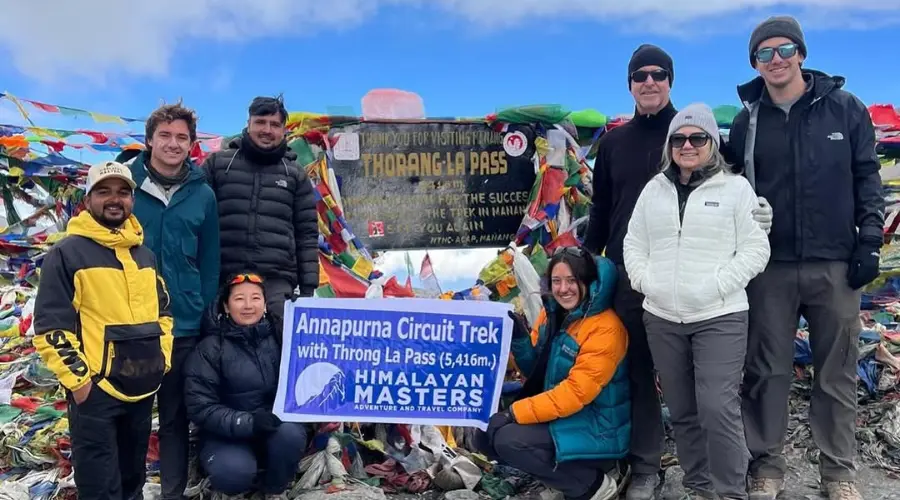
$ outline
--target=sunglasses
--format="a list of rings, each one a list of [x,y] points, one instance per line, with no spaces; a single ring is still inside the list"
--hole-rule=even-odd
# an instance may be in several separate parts
[[[787,43],[776,47],[769,47],[758,50],[755,54],[757,61],[761,63],[768,63],[773,61],[776,51],[783,61],[789,59],[792,57],[798,52],[798,45],[794,43]]]
[[[695,133],[688,136],[683,135],[685,134],[673,134],[670,139],[670,143],[673,148],[679,149],[683,147],[688,140],[693,147],[698,148],[705,146],[711,137],[707,134],[703,133]]]
[[[262,278],[255,274],[241,274],[234,277],[229,283],[229,285],[235,285],[247,282],[258,284],[262,284],[263,282]]]
[[[563,253],[576,257],[584,257],[587,252],[580,247],[572,246],[564,247],[566,246],[560,246],[555,249],[553,253],[554,257],[558,255],[565,254]]]
[[[634,71],[631,75],[632,82],[641,83],[646,81],[648,77],[652,78],[654,82],[661,82],[665,80],[669,77],[668,70],[662,69],[649,71],[641,70]]]

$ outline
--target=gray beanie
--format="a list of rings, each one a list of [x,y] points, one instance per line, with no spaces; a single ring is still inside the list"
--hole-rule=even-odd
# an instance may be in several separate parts
[[[710,107],[703,103],[693,103],[678,112],[670,123],[666,140],[666,145],[674,133],[683,126],[694,126],[699,128],[708,133],[718,148],[720,146],[720,137],[719,130],[716,119]]]
[[[798,45],[799,52],[806,58],[807,53],[807,49],[803,32],[799,23],[796,19],[790,16],[773,16],[760,23],[752,32],[749,44],[749,53],[751,66],[755,68],[756,64],[755,53],[762,42],[773,37],[784,37],[789,39]]]

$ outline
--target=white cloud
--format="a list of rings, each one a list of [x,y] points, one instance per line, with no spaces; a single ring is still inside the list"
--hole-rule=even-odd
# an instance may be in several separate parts
[[[0,32],[0,48],[9,50],[12,64],[23,74],[45,83],[69,81],[73,76],[100,84],[113,73],[164,78],[167,74],[171,57],[177,45],[187,40],[242,42],[258,38],[282,35],[318,35],[358,26],[380,8],[387,6],[430,7],[448,12],[474,29],[494,29],[530,20],[575,19],[613,22],[622,30],[684,35],[689,33],[732,30],[737,27],[726,19],[750,26],[773,8],[799,10],[810,16],[806,28],[833,27],[836,20],[840,20],[840,26],[861,29],[900,23],[900,0],[687,0],[674,4],[668,0],[631,0],[623,2],[588,0],[386,0],[253,0],[155,0],[151,2],[128,2],[124,0],[51,0],[43,2],[0,0],[0,10],[7,21]]]
[[[481,269],[497,256],[498,249],[428,250],[435,273],[439,282],[446,283],[462,280],[470,285],[474,284]],[[405,260],[405,252],[401,251],[384,252],[379,262],[378,269],[389,276],[396,275],[402,282],[407,274]],[[426,251],[409,251],[414,273],[418,275]]]

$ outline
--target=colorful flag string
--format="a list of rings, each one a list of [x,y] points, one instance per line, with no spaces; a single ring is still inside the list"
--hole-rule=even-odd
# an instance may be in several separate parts
[[[17,97],[8,92],[0,92],[0,99],[5,98],[11,101],[19,110],[28,122],[34,125],[21,103],[25,102],[42,111],[49,113],[56,113],[71,117],[89,117],[98,123],[113,123],[117,124],[136,123],[143,123],[147,119],[143,118],[139,119],[88,111],[81,109],[45,103]]]

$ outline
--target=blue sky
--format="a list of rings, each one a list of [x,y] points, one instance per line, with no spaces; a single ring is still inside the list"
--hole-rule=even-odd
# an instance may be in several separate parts
[[[663,46],[675,60],[674,102],[679,107],[698,100],[714,105],[737,103],[734,86],[756,76],[749,64],[747,43],[753,26],[771,13],[795,13],[805,28],[809,55],[806,66],[847,77],[847,88],[867,103],[900,103],[900,66],[896,65],[896,36],[900,18],[900,0],[689,1],[631,0],[627,3],[581,0],[432,0],[332,0],[326,3],[304,0],[257,0],[252,4],[238,0],[160,0],[137,3],[104,0],[13,2],[2,1],[8,21],[0,32],[0,60],[8,61],[0,72],[0,91],[39,101],[123,116],[144,116],[161,102],[181,98],[201,115],[201,131],[222,134],[238,132],[246,119],[246,106],[254,95],[284,93],[289,109],[320,112],[360,110],[360,98],[372,88],[400,88],[421,94],[429,116],[480,116],[507,105],[558,103],[572,109],[593,108],[612,116],[631,112],[633,106],[626,84],[627,63],[633,49],[645,41]],[[444,285],[455,290],[469,285],[490,252],[433,252],[436,270]],[[31,117],[42,127],[108,129],[109,125],[69,120],[37,111]],[[19,121],[9,103],[0,103],[0,124]],[[388,271],[400,270],[403,256],[394,254],[385,264]],[[414,252],[413,259],[417,266],[422,254]]]

